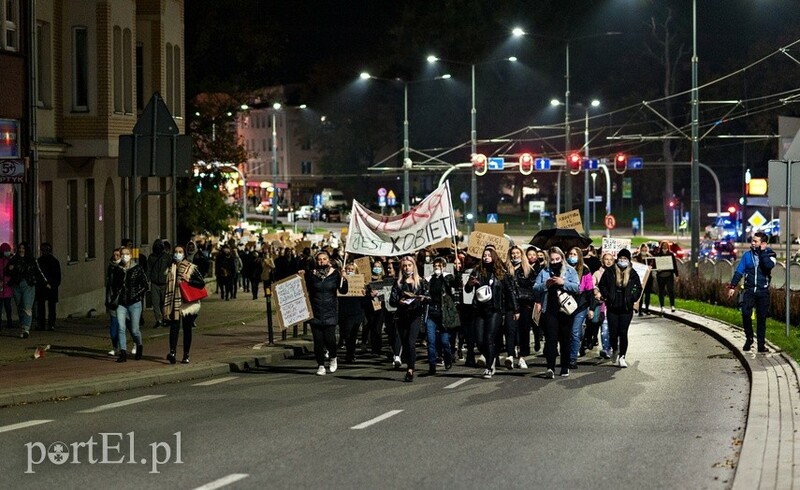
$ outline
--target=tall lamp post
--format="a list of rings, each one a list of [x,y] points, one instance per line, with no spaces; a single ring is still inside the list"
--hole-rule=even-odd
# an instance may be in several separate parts
[[[278,184],[277,186],[278,174],[277,147],[277,132],[276,125],[277,119],[276,117],[277,113],[281,108],[281,104],[276,101],[273,105],[273,110],[271,115],[272,131],[272,169],[273,186],[272,207],[271,211],[272,219],[272,226],[277,228],[278,220]]]
[[[477,139],[476,118],[477,114],[476,103],[476,66],[503,61],[517,62],[517,57],[510,57],[478,63],[470,63],[441,58],[431,55],[426,58],[429,63],[442,62],[470,66],[471,72],[471,108],[470,113],[471,129],[470,133],[471,149],[471,155],[477,154]],[[473,217],[477,216],[477,176],[475,172],[471,172],[471,181],[470,190],[471,202],[470,211]]]
[[[371,75],[367,72],[363,72],[358,76],[363,80],[372,79],[386,81],[399,82],[403,84],[404,90],[404,107],[403,130],[403,172],[404,180],[403,211],[408,211],[410,208],[410,184],[409,173],[413,165],[409,155],[410,150],[409,145],[408,95],[408,89],[409,85],[428,81],[451,79],[451,75],[447,74],[431,78],[421,79],[408,81],[401,78],[389,79]]]

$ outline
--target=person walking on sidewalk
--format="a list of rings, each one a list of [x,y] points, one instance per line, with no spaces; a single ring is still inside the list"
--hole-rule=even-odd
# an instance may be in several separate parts
[[[626,356],[628,345],[628,332],[633,316],[636,303],[642,291],[641,283],[638,275],[631,266],[631,252],[626,249],[621,249],[618,253],[615,265],[605,270],[599,282],[600,300],[605,301],[607,309],[607,315],[610,332],[610,340],[611,348],[618,353],[617,363],[620,368],[627,368]]]
[[[315,357],[318,367],[316,374],[321,376],[326,374],[325,362],[326,350],[330,361],[328,369],[331,374],[338,370],[336,329],[338,318],[338,309],[337,292],[345,295],[348,291],[348,282],[341,274],[339,270],[332,266],[330,255],[325,251],[321,251],[316,254],[316,267],[313,272],[307,274],[303,271],[298,272],[305,276],[309,299],[312,309],[313,317],[310,322],[312,330]]]
[[[227,301],[233,296],[233,290],[235,286],[234,280],[236,272],[235,258],[232,255],[231,247],[226,244],[221,249],[216,258],[215,265],[215,274],[222,299]]]
[[[740,280],[744,278],[743,288],[741,295],[740,305],[742,316],[742,322],[746,337],[746,341],[743,347],[743,351],[750,351],[753,342],[752,312],[755,307],[757,328],[756,333],[758,353],[765,353],[770,351],[765,345],[766,325],[766,320],[770,304],[770,289],[771,273],[776,263],[776,253],[767,246],[768,238],[764,232],[756,232],[752,237],[750,250],[744,253],[740,262],[730,282],[728,296],[732,297],[735,293]]]
[[[10,274],[6,272],[6,267],[10,261],[11,253],[11,247],[7,242],[0,244],[0,330],[2,327],[2,315],[4,311],[7,321],[6,326],[9,330],[12,325],[12,303],[13,289],[10,283],[11,278]]]
[[[43,281],[37,283],[36,288],[37,316],[37,330],[44,330],[46,325],[47,330],[54,330],[56,318],[56,307],[59,297],[58,292],[62,279],[60,262],[52,255],[52,244],[45,242],[40,245],[41,255],[38,257],[37,262]],[[48,314],[45,318],[45,310]],[[47,308],[44,307],[46,302]]]
[[[665,293],[667,294],[670,302],[671,311],[675,312],[674,278],[678,276],[678,270],[676,257],[670,249],[670,244],[666,239],[660,242],[659,248],[654,255],[656,257],[663,257],[667,256],[672,258],[672,265],[671,269],[658,269],[656,272],[656,279],[658,290],[658,296],[660,308],[660,312],[664,314],[664,301]]]
[[[182,298],[180,285],[185,282],[196,288],[205,288],[205,282],[203,276],[198,267],[191,262],[185,255],[184,248],[180,246],[175,246],[173,256],[173,262],[166,270],[166,287],[163,308],[163,316],[169,328],[169,341],[170,349],[166,359],[172,364],[176,364],[176,353],[179,331],[183,329],[183,357],[181,363],[187,365],[190,361],[189,355],[192,342],[192,329],[200,310],[200,301],[184,302]]]
[[[124,326],[129,316],[132,335],[136,348],[135,360],[140,360],[143,354],[142,338],[140,328],[139,320],[141,316],[143,307],[143,300],[148,289],[148,282],[144,270],[132,260],[131,250],[125,247],[121,251],[121,262],[113,271],[112,288],[113,293],[117,298],[117,318],[120,326],[119,333],[119,356],[116,362],[127,362],[127,340]]]
[[[5,271],[11,278],[9,282],[12,288],[14,301],[16,303],[19,317],[20,325],[23,331],[19,336],[24,339],[29,338],[31,326],[36,283],[43,280],[36,261],[31,253],[27,242],[20,242],[17,247],[16,254],[11,257],[6,266]]]
[[[164,325],[164,321],[162,311],[166,288],[166,271],[171,263],[170,253],[167,242],[157,238],[153,243],[153,251],[147,259],[147,277],[150,283],[150,292],[151,302],[155,320],[155,324],[153,328],[158,328]]]
[[[112,344],[112,349],[107,353],[111,356],[117,356],[119,337],[119,325],[116,312],[118,305],[118,299],[113,290],[113,283],[114,271],[121,262],[121,248],[116,248],[113,251],[106,270],[105,285],[105,306],[110,319],[109,329],[109,333]]]

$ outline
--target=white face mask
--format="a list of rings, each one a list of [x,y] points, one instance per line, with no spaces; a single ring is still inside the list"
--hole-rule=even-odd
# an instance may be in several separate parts
[[[434,275],[439,276],[441,276],[443,272],[443,270],[438,268],[435,268],[433,272],[434,272]]]
[[[355,272],[353,271],[347,271],[346,274],[348,276],[354,276],[355,274]]]
[[[622,269],[624,269],[628,267],[629,265],[629,261],[627,260],[619,260],[618,262],[618,266]]]
[[[175,253],[173,257],[176,262],[181,262],[184,258],[184,254],[180,253]]]
[[[121,257],[121,262],[124,264],[130,262],[131,256],[132,255],[127,254],[123,254]]]
[[[403,275],[406,277],[411,277],[413,275],[413,271],[411,270],[406,270],[408,271],[403,271]]]

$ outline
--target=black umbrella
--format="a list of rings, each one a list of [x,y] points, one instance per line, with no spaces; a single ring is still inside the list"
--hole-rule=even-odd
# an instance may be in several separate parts
[[[546,251],[551,247],[556,246],[562,249],[566,254],[572,247],[577,247],[581,249],[587,248],[591,244],[592,239],[586,235],[578,233],[575,229],[554,228],[539,231],[531,240],[530,244]]]

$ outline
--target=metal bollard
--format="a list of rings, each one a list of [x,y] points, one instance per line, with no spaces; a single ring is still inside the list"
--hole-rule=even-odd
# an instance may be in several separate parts
[[[271,294],[271,287],[265,287],[265,293],[267,322],[268,340],[268,345],[274,345],[274,336],[272,316]]]

